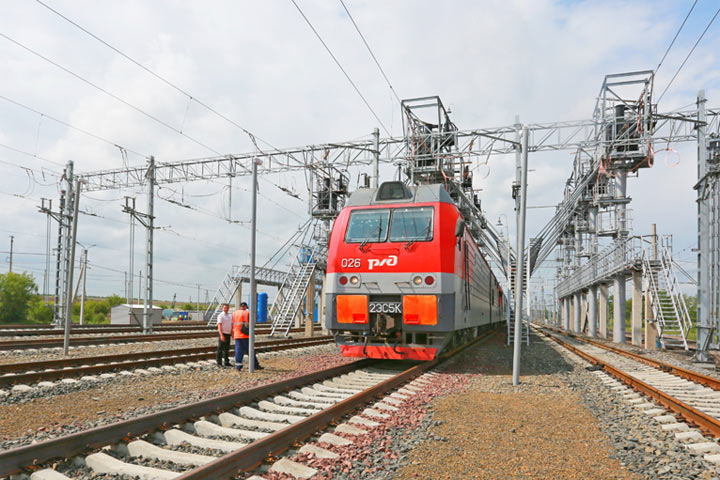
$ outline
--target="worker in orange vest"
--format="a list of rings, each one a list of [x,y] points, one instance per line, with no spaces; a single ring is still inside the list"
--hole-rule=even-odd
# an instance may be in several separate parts
[[[243,367],[243,358],[246,352],[249,356],[249,320],[250,315],[248,310],[248,306],[246,302],[240,303],[240,309],[235,311],[232,316],[232,337],[235,342],[235,367],[239,372]],[[260,370],[264,369],[259,364],[256,354],[254,359],[255,369]]]

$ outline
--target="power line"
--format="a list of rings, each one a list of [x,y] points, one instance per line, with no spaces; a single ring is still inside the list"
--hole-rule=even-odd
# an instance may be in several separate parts
[[[0,99],[1,99],[20,107],[39,115],[43,118],[47,118],[55,122],[86,135],[116,147],[144,158],[149,158],[149,155],[142,154],[119,144],[68,123],[16,101],[2,95],[0,95]],[[50,162],[63,166],[65,166],[56,162]]]
[[[720,8],[718,8],[714,15],[708,24],[705,29],[699,37],[686,57],[665,88],[660,96],[657,101],[658,104],[673,82],[686,63],[690,56],[691,56],[695,49],[711,26],[720,12]]]
[[[657,72],[660,68],[662,64],[675,42],[683,28],[687,20],[697,4],[698,0],[695,0],[690,10],[687,14],[685,18],[679,28],[670,44],[664,54],[655,70],[655,75]]]
[[[188,135],[177,128],[136,106],[96,84],[67,68],[14,39],[1,32],[0,37],[4,38],[19,47],[51,64],[57,68],[85,83],[95,88],[110,97],[171,130],[187,138],[198,145],[218,155],[222,155],[221,153],[193,137]]]
[[[278,148],[262,138],[254,134],[227,116],[223,114],[205,102],[192,95],[185,90],[139,62],[108,42],[96,35],[66,16],[39,0],[35,0],[41,5],[71,24],[143,70],[188,98],[189,100],[194,102],[247,134],[254,146],[262,153],[265,153],[257,146],[256,139],[257,139],[277,152],[281,152]],[[293,155],[288,155],[299,163],[303,163]]]
[[[369,45],[350,12],[349,11],[343,0],[339,0],[362,40],[382,75],[388,84],[389,87],[398,102],[402,102],[401,101],[391,83]]]
[[[4,144],[0,143],[0,147],[2,147],[14,151],[14,152],[23,154],[58,166],[64,167],[64,165],[58,162],[53,161],[38,155]],[[57,173],[50,170],[48,169],[49,172]]]
[[[290,0],[294,5],[313,32],[345,76],[348,81],[351,85],[375,118],[386,132],[388,136],[392,136],[387,128],[379,118],[359,89],[346,71],[331,50],[301,9],[295,0]]]

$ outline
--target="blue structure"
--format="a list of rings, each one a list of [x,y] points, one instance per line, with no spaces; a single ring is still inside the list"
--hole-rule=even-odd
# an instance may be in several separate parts
[[[266,323],[268,319],[268,295],[266,292],[258,293],[257,304],[257,317],[256,319],[257,323]]]

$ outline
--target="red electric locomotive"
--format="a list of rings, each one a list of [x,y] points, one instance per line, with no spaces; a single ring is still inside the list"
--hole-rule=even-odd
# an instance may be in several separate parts
[[[474,338],[480,330],[504,320],[502,290],[470,234],[453,200],[442,185],[425,185],[410,187],[400,182],[385,182],[377,189],[360,189],[353,193],[335,221],[330,237],[326,285],[326,325],[333,333],[343,356],[391,359],[432,360],[439,352]]]

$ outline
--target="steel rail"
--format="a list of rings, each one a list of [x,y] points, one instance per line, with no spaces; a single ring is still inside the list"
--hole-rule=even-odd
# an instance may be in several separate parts
[[[225,455],[207,464],[186,472],[177,478],[181,480],[214,480],[234,477],[240,471],[252,469],[261,464],[265,459],[276,456],[287,450],[294,444],[305,440],[334,421],[354,411],[366,403],[409,381],[480,341],[490,338],[497,330],[492,331],[447,353],[434,360],[417,365],[364,391],[358,393],[336,404],[240,449]]]
[[[0,324],[0,333],[4,330],[37,329],[42,329],[51,328],[51,324],[18,324],[6,323],[4,324]],[[155,326],[155,328],[177,327],[182,328],[191,327],[191,328],[208,326],[206,321],[182,321],[180,322],[175,322],[165,323]],[[114,324],[85,324],[81,325],[77,324],[73,324],[72,329],[101,328],[136,328],[141,330],[143,327],[130,325],[125,326]]]
[[[73,324],[74,333],[86,335],[99,334],[112,334],[116,333],[137,334],[142,332],[142,328],[134,327],[119,327],[89,328],[85,328],[78,330]],[[60,329],[28,329],[14,330],[6,329],[0,331],[0,336],[6,337],[11,336],[47,336],[60,335],[64,332]],[[214,331],[216,328],[206,328],[199,326],[194,327],[173,327],[153,328],[157,332],[161,332],[165,333],[174,332],[201,332]]]
[[[27,370],[54,369],[98,363],[110,363],[133,360],[151,358],[161,356],[171,356],[186,355],[198,353],[215,352],[217,346],[204,346],[200,347],[177,348],[172,349],[101,355],[63,358],[59,359],[0,364],[0,375],[15,372],[22,372]],[[329,336],[308,337],[289,339],[268,340],[260,342],[259,345],[266,346],[285,344],[293,342],[301,343],[313,340],[327,340],[335,337]],[[231,343],[230,348],[234,349],[234,344]]]
[[[371,360],[363,359],[340,366],[239,392],[225,395],[151,414],[103,426],[34,444],[0,452],[0,477],[18,473],[25,469],[54,459],[70,457],[91,449],[97,449],[126,438],[135,437],[150,433],[160,428],[169,428],[173,425],[204,416],[221,413],[234,407],[310,384],[316,383],[373,364]]]
[[[720,391],[720,379],[698,373],[693,371],[645,357],[641,355],[626,351],[616,347],[609,345],[568,332],[547,327],[542,327],[589,344],[612,352],[635,360],[663,371],[686,379],[691,381],[708,387],[714,390]]]
[[[192,333],[166,333],[142,335],[129,335],[97,337],[71,337],[71,344],[74,346],[83,346],[116,343],[129,343],[143,341],[160,341],[194,339],[210,338],[218,336],[217,330],[208,330],[208,331]],[[0,351],[22,349],[59,347],[63,345],[63,338],[51,338],[49,339],[26,339],[10,341],[0,341]],[[261,335],[270,333],[270,329],[264,329],[255,333]],[[293,329],[290,332],[304,332],[303,328]]]
[[[627,385],[651,398],[673,412],[682,416],[687,422],[695,425],[703,432],[716,438],[720,438],[720,421],[640,380],[625,372],[583,351],[553,335],[541,332],[560,345],[594,365],[600,367],[606,372],[620,380]]]
[[[96,374],[128,369],[168,365],[215,358],[216,347],[199,347],[190,352],[183,350],[177,350],[165,351],[166,355],[162,358],[156,358],[163,352],[142,352],[145,358],[130,359],[125,361],[116,360],[98,365],[92,365],[77,367],[61,368],[49,371],[35,371],[31,373],[20,373],[12,375],[0,376],[0,387],[23,383],[28,383],[46,380],[46,381],[79,376]],[[315,337],[311,339],[278,340],[267,342],[261,342],[257,344],[256,352],[260,353],[321,345],[333,342],[333,337]],[[104,357],[85,357],[84,360],[97,360]],[[48,362],[34,362],[26,365],[36,368],[35,363],[50,363]],[[17,367],[21,364],[13,364],[13,367]]]

